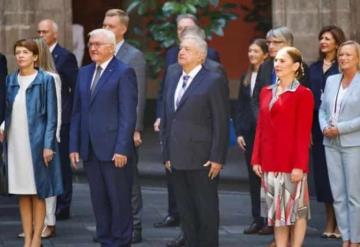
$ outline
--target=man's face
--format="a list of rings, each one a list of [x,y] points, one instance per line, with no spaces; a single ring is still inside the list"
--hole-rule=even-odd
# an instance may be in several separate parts
[[[105,37],[100,34],[98,34],[90,37],[88,44],[89,51],[90,57],[92,61],[98,64],[100,64],[106,61],[112,57],[114,53],[114,45],[108,42]]]
[[[202,54],[199,50],[199,49],[194,40],[190,39],[185,39],[181,42],[180,46],[180,50],[178,54],[178,63],[184,68],[189,68],[191,69],[195,67],[203,62],[203,58]]]
[[[269,55],[271,58],[275,58],[276,55],[279,50],[287,45],[284,40],[272,37],[271,38],[267,38],[266,43],[267,43]]]
[[[122,23],[121,24],[120,20],[118,16],[106,16],[104,19],[103,24],[103,28],[112,31],[115,35],[117,43],[124,39],[124,36],[127,30],[126,26]]]
[[[41,21],[38,25],[38,29],[37,32],[40,37],[43,38],[47,45],[50,46],[54,44],[57,40],[57,31],[56,33],[51,22],[46,20],[45,21]]]
[[[178,39],[180,40],[181,35],[184,30],[189,27],[194,27],[196,25],[192,19],[188,18],[183,18],[185,19],[182,19],[178,22],[177,27],[177,31]]]

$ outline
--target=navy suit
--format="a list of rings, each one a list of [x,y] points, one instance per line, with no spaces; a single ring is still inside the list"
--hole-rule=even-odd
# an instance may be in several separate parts
[[[135,129],[136,119],[137,91],[135,71],[131,68],[113,57],[101,76],[93,93],[90,93],[90,87],[95,69],[94,63],[81,68],[79,72],[76,87],[70,133],[70,152],[79,152],[81,157],[84,161],[84,166],[89,182],[92,202],[96,219],[97,238],[103,246],[130,246],[132,231],[131,191],[132,179],[132,173],[131,160],[133,156],[133,134]],[[114,153],[126,155],[128,159],[127,165],[122,168],[116,168],[112,160]]]
[[[73,92],[75,88],[75,85],[78,68],[75,56],[71,52],[57,44],[52,52],[52,55],[55,63],[56,69],[61,79],[61,95],[62,111],[59,150],[63,177],[64,193],[57,197],[57,208],[56,213],[58,214],[63,212],[68,214],[70,208],[72,197],[72,173],[70,163],[68,149],[69,151],[69,135],[70,121],[73,103]]]
[[[218,247],[218,236],[219,214],[217,189],[218,183],[218,177],[212,180],[208,178],[209,167],[202,166],[209,160],[222,164],[225,162],[228,140],[228,88],[223,76],[218,73],[202,68],[193,80],[181,99],[180,103],[175,111],[174,106],[175,91],[182,72],[167,74],[165,81],[165,92],[161,125],[161,138],[163,145],[163,160],[172,162],[172,181],[174,188],[177,205],[179,210],[182,228],[187,246],[191,247],[202,246]]]
[[[5,85],[5,81],[7,74],[7,62],[6,57],[2,54],[0,52],[0,101],[1,103],[5,101],[5,90],[6,92]],[[0,113],[0,119],[4,119],[4,112],[1,108]],[[0,146],[0,151],[1,155],[3,151],[3,147],[1,144]],[[0,168],[3,163],[2,162],[2,158],[0,158]]]

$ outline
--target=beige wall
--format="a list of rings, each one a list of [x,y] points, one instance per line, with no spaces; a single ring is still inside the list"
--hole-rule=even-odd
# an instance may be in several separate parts
[[[71,0],[0,0],[0,52],[7,55],[8,63],[8,68],[10,72],[14,70],[15,66],[12,54],[12,46],[17,39],[32,37],[37,36],[36,31],[38,21],[45,18],[50,18],[56,21],[59,26],[59,40],[61,44],[68,48],[71,48],[72,40],[71,26],[72,24],[72,11]]]

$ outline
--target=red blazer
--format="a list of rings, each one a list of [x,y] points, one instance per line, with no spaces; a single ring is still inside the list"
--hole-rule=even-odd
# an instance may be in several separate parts
[[[270,171],[291,173],[293,168],[301,168],[304,172],[308,172],[310,137],[312,123],[314,103],[314,99],[311,91],[303,86],[299,85],[294,91],[287,91],[280,95],[276,102],[275,102],[270,110],[269,107],[272,96],[272,90],[273,86],[264,87],[260,93],[259,114],[252,158],[252,165],[258,164],[261,165],[263,171],[270,172]]]

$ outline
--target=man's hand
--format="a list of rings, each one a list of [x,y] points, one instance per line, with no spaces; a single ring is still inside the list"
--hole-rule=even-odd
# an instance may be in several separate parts
[[[296,183],[300,181],[302,178],[303,180],[304,175],[303,170],[297,168],[293,168],[291,174],[291,182]]]
[[[78,168],[77,165],[78,164],[80,160],[80,156],[78,152],[73,152],[69,154],[69,159],[70,157],[71,164],[74,169],[77,169]]]
[[[139,147],[142,143],[141,132],[139,131],[135,131],[133,137],[135,147]]]
[[[155,133],[156,132],[160,132],[160,127],[161,119],[159,118],[157,118],[153,125]]]
[[[0,142],[3,142],[4,140],[4,131],[2,130],[0,130]]]
[[[112,159],[113,163],[114,161],[115,167],[121,168],[124,167],[127,163],[127,156],[120,154],[115,153]]]
[[[53,158],[54,154],[53,150],[49,149],[43,149],[43,156],[44,162],[46,166],[47,167],[48,167]]]
[[[208,177],[211,179],[213,179],[218,176],[218,173],[219,175],[221,168],[222,170],[222,164],[216,163],[217,162],[208,161],[202,166],[206,167],[211,166],[210,169],[209,174],[208,172]]]
[[[168,161],[166,161],[164,165],[167,170],[171,173],[172,172],[171,163],[169,159]]]
[[[246,143],[243,136],[239,136],[238,138],[237,136],[237,142],[240,147],[243,151],[246,151]]]
[[[261,166],[259,164],[255,164],[255,166],[254,164],[252,168],[254,172],[254,173],[261,178],[263,173],[262,170]]]

